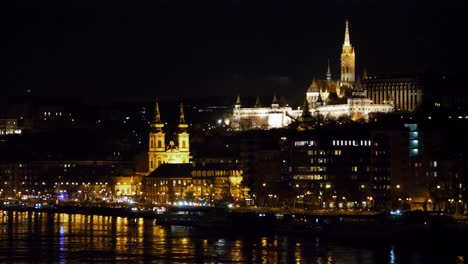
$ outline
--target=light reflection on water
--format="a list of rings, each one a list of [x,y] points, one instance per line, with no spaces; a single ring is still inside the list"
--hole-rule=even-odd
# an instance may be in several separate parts
[[[271,235],[251,234],[247,235],[225,234],[206,234],[199,230],[179,226],[163,227],[156,225],[154,220],[146,219],[130,219],[118,217],[20,212],[0,212],[0,263],[35,262],[66,263],[75,262],[111,262],[134,263],[252,263],[392,263],[463,263],[466,257],[458,251],[428,249],[389,244],[375,245],[357,245],[353,243],[339,243],[320,239],[316,237],[304,238]]]

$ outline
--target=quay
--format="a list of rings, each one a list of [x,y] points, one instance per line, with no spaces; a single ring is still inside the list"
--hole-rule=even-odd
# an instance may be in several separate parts
[[[451,241],[459,239],[465,241],[468,237],[468,217],[464,216],[456,217],[440,213],[430,213],[418,211],[390,214],[381,212],[359,211],[331,211],[319,210],[315,211],[293,210],[284,210],[248,207],[232,208],[204,207],[184,206],[180,207],[174,206],[165,207],[163,212],[159,207],[150,208],[139,207],[79,206],[80,205],[52,206],[39,208],[23,206],[8,206],[2,205],[0,209],[4,215],[16,212],[38,212],[95,215],[135,218],[145,218],[154,219],[156,225],[173,226],[171,225],[189,226],[207,233],[225,232],[234,234],[258,232],[306,236],[322,236],[343,239],[351,239],[410,240],[421,240],[444,239]]]

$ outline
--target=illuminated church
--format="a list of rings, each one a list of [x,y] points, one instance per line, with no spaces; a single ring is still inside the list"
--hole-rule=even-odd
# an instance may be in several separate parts
[[[185,120],[184,111],[182,101],[180,104],[179,123],[174,138],[168,140],[166,144],[166,134],[164,130],[164,123],[162,123],[160,114],[158,101],[156,101],[155,114],[154,122],[151,123],[151,130],[149,134],[149,149],[148,154],[149,162],[148,166],[149,172],[153,171],[163,163],[177,164],[184,163],[189,163],[190,146],[189,141],[188,125]]]
[[[348,22],[346,20],[345,35],[340,61],[340,78],[337,80],[332,80],[329,62],[325,80],[313,80],[306,92],[307,106],[311,116],[321,116],[324,118],[331,118],[335,119],[344,116],[348,117],[352,120],[362,120],[367,121],[369,117],[369,113],[381,112],[385,113],[392,112],[394,108],[392,101],[386,101],[379,104],[374,104],[372,100],[368,98],[367,93],[355,75],[355,51],[350,41]],[[230,120],[231,126],[234,130],[266,129],[286,127],[303,115],[303,109],[300,108],[294,109],[286,104],[280,104],[275,94],[270,107],[261,107],[258,97],[255,106],[250,108],[242,106],[240,96],[238,95],[234,106],[232,119]]]

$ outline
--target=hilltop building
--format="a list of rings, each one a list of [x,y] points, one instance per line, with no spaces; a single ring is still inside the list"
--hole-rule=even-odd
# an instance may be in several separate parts
[[[367,96],[367,92],[361,84],[360,80],[355,77],[355,51],[350,41],[348,20],[346,21],[345,36],[341,56],[341,70],[340,78],[336,80],[332,80],[330,66],[329,62],[325,80],[313,80],[306,92],[306,98],[311,116],[326,118],[338,118],[342,116],[346,116],[353,120],[362,120],[367,121],[369,117],[369,113],[378,112],[388,113],[394,110],[393,102],[389,99],[376,102],[371,99]],[[286,104],[280,104],[275,94],[270,107],[262,107],[258,99],[254,107],[242,107],[240,95],[238,95],[233,111],[231,126],[234,130],[265,129],[279,128],[288,126],[303,115],[303,109],[300,108],[294,109]]]

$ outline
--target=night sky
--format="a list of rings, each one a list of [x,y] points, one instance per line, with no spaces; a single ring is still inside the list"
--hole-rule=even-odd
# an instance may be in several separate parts
[[[77,96],[94,100],[145,100],[156,97],[168,97],[218,95],[271,95],[302,96],[312,78],[324,78],[328,58],[330,60],[333,75],[338,77],[339,57],[344,36],[345,19],[349,19],[352,44],[355,48],[358,74],[365,67],[370,75],[389,74],[413,74],[430,69],[445,72],[466,71],[467,54],[465,41],[467,30],[462,2],[446,1],[433,4],[426,1],[239,1],[228,0],[212,1],[156,1],[137,2],[131,1],[108,1],[100,4],[83,1],[15,1],[1,8],[2,46],[0,60],[4,67],[0,85],[4,92],[13,94],[29,89],[35,94],[44,96],[55,95]]]

